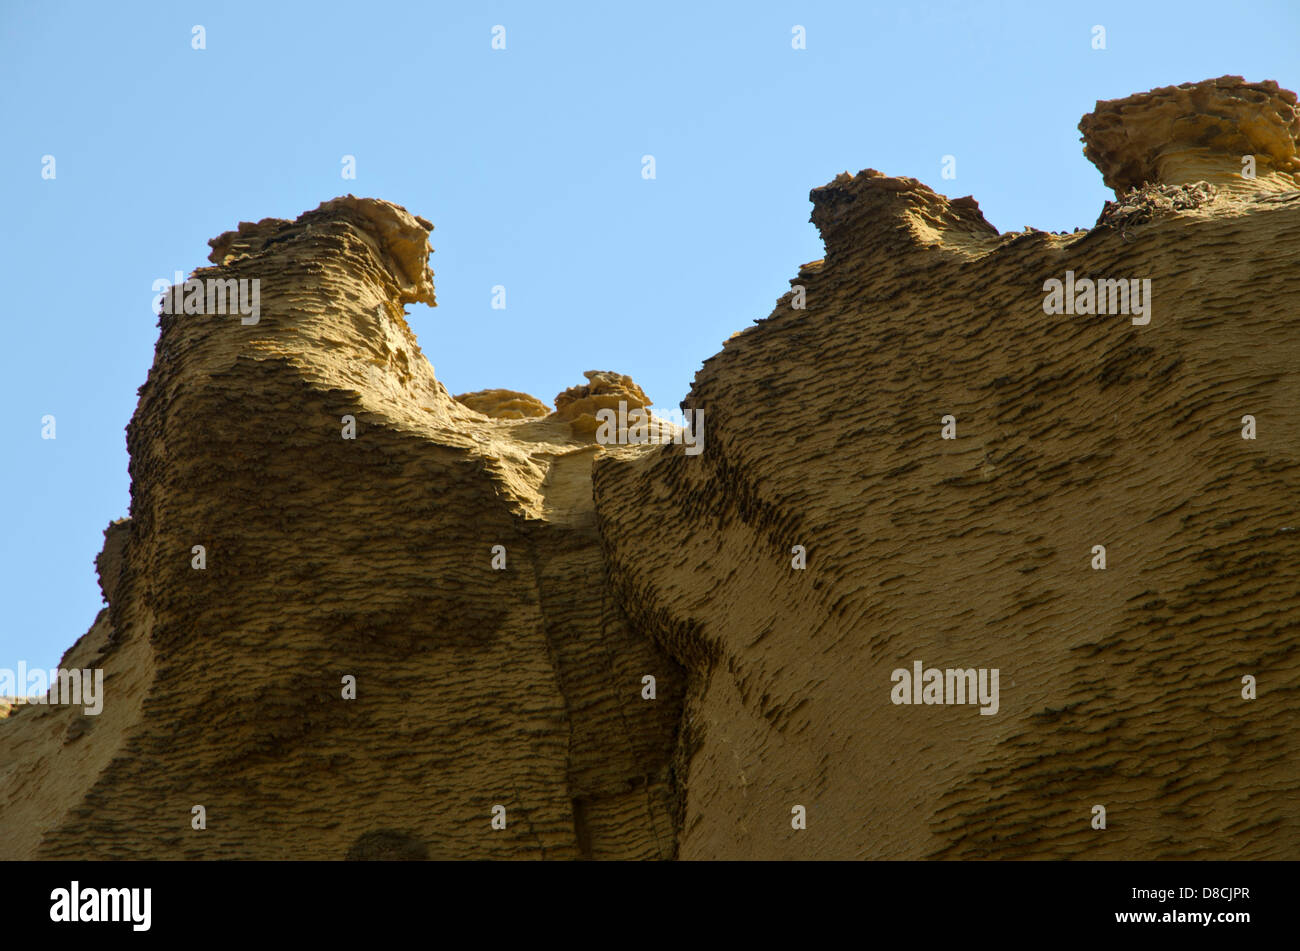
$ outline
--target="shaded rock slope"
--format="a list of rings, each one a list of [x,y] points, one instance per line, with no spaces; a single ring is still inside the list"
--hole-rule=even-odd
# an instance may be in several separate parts
[[[846,173],[810,195],[826,257],[803,267],[769,317],[731,338],[699,371],[683,408],[704,413],[699,455],[679,444],[602,445],[597,411],[651,405],[629,376],[598,370],[547,405],[508,388],[451,396],[438,381],[403,318],[405,304],[434,303],[426,221],[384,201],[340,197],[293,221],[267,219],[214,239],[210,266],[192,277],[261,280],[261,318],[253,325],[228,315],[162,315],[155,359],[130,428],[131,517],[110,526],[97,567],[108,606],[62,664],[105,669],[105,711],[22,704],[0,722],[0,858],[1300,858],[1300,519],[1300,166],[1296,96],[1274,85],[1226,77],[1102,103],[1080,125],[1087,153],[1117,193],[1090,231],[997,233],[971,198],[948,199],[913,179]],[[999,670],[999,705],[893,703],[893,672],[913,666]],[[1125,313],[1047,313],[1048,281],[1149,280],[1147,322]],[[193,806],[206,808],[207,829],[192,828]]]

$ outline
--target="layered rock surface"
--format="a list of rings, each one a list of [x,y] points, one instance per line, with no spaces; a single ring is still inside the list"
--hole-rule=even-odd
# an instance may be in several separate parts
[[[614,583],[631,616],[689,670],[685,733],[679,743],[686,795],[680,856],[690,858],[1300,858],[1300,694],[1300,533],[1294,509],[1300,493],[1300,191],[1279,178],[1228,189],[1136,173],[1094,230],[1059,236],[1037,231],[998,235],[970,199],[949,200],[918,183],[867,170],[812,191],[813,216],[827,256],[804,267],[769,317],[728,341],[697,375],[685,406],[707,411],[708,446],[693,460],[675,446],[627,461],[597,461],[595,493]],[[1000,711],[985,717],[972,705],[894,705],[891,672],[920,660],[926,667],[1000,669]],[[1151,279],[1152,317],[1045,315],[1045,282],[1070,270],[1081,278]],[[1163,90],[1098,109],[1220,129],[1193,111],[1223,93],[1222,79],[1176,95]],[[1103,170],[1168,167],[1106,152],[1108,138],[1091,132],[1090,147]],[[1277,94],[1265,106],[1291,109],[1277,126],[1294,131],[1294,96]],[[1243,675],[1258,678],[1258,700],[1243,700]],[[1107,547],[1107,569],[1091,569],[1093,545]],[[1241,438],[1245,414],[1259,421],[1256,441]],[[955,416],[957,439],[941,439],[942,417]],[[1092,829],[1093,806],[1107,808],[1107,829]],[[807,830],[792,829],[794,806],[806,807]],[[794,546],[806,547],[807,569],[794,569]]]
[[[1296,94],[1270,81],[1249,84],[1241,77],[1225,76],[1220,79],[1161,88],[1115,101],[1098,102],[1096,110],[1081,120],[1086,155],[1101,169],[1106,184],[1120,192],[1154,182],[1175,185],[1203,181],[1247,192],[1260,189],[1289,192],[1300,186],[1300,119]],[[1254,171],[1243,177],[1243,158],[1253,159]]]
[[[200,278],[261,280],[261,316],[162,315],[155,359],[130,428],[132,518],[110,525],[97,567],[108,606],[62,664],[105,669],[105,712],[28,704],[0,721],[0,858],[1300,858],[1300,769],[1296,768],[1300,613],[1300,373],[1300,186],[1294,178],[1295,96],[1228,76],[1101,104],[1081,125],[1089,154],[1118,193],[1089,232],[998,234],[971,198],[948,199],[916,181],[864,170],[811,192],[826,257],[803,267],[773,311],[703,364],[684,407],[705,412],[703,447],[597,444],[597,411],[650,405],[631,377],[599,370],[548,406],[525,393],[493,389],[451,398],[403,319],[405,304],[434,303],[426,221],[386,202],[344,196],[292,221],[268,219],[218,237]],[[1044,281],[1077,277],[1151,280],[1151,321],[1044,313]],[[892,670],[924,666],[1000,669],[1000,706],[892,704]],[[1231,178],[1244,147],[1259,151],[1257,179]],[[1258,678],[1258,699],[1242,700],[1242,676]],[[191,828],[192,806],[206,807],[207,830]],[[1240,438],[1245,414],[1257,419],[1258,439]],[[1092,569],[1093,545],[1107,547],[1107,569]],[[1091,828],[1096,804],[1107,807],[1107,829]],[[795,805],[807,809],[807,830],[790,826]],[[490,826],[496,804],[506,806],[506,829]]]
[[[403,319],[403,304],[433,301],[427,223],[386,202],[347,197],[290,221],[268,219],[214,239],[211,266],[193,277],[261,281],[261,319],[247,326],[236,316],[163,315],[155,361],[128,432],[132,482],[131,520],[114,528],[99,567],[109,608],[65,662],[105,667],[107,703],[90,732],[67,746],[60,741],[74,709],[49,706],[19,711],[4,725],[0,822],[5,857],[318,858],[368,857],[384,841],[432,858],[669,858],[676,848],[668,770],[683,681],[671,662],[630,628],[607,590],[590,489],[591,458],[604,450],[560,420],[491,418],[450,398]],[[656,701],[641,700],[642,677],[657,677]],[[190,828],[194,805],[206,808],[207,830]],[[495,804],[506,807],[506,828],[490,826]],[[342,699],[345,676],[356,677],[356,700]],[[205,547],[206,568],[193,568],[193,546]],[[505,570],[492,568],[497,545],[504,546]]]

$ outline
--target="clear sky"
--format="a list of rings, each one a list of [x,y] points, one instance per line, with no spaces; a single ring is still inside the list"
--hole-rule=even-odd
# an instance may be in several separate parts
[[[125,428],[153,358],[153,281],[206,264],[207,240],[247,219],[291,218],[345,192],[391,200],[434,222],[436,308],[410,307],[410,322],[438,376],[453,394],[493,386],[527,391],[547,402],[591,368],[629,373],[659,406],[673,406],[686,394],[696,369],[732,333],[767,315],[802,263],[822,257],[807,194],[846,169],[912,176],[953,197],[972,193],[999,230],[1090,228],[1109,192],[1082,153],[1076,123],[1098,100],[1231,73],[1300,90],[1300,2],[1126,3],[594,2],[38,2],[0,1],[0,194],[8,217],[0,237],[9,356],[0,383],[7,423],[0,482],[6,504],[0,541],[0,667],[54,666],[102,606],[92,563],[108,521],[129,513]],[[506,287],[506,310],[491,309],[492,286]],[[941,178],[943,155],[956,157],[956,180]],[[56,416],[56,439],[41,439],[44,415]],[[343,156],[355,156],[356,180],[342,179]],[[642,156],[655,156],[655,179],[642,178]],[[505,26],[505,50],[491,48],[494,26]],[[807,49],[792,49],[793,27],[804,27]],[[1095,25],[1106,28],[1106,49],[1092,49]],[[192,49],[194,25],[204,27],[206,49]],[[54,156],[54,179],[41,177],[45,155]]]

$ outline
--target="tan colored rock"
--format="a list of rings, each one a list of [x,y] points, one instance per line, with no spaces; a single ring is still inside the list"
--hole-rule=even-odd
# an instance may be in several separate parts
[[[552,411],[544,403],[528,394],[506,389],[490,389],[457,395],[454,399],[477,412],[498,419],[521,419],[546,416]]]
[[[598,370],[546,406],[515,390],[449,395],[405,323],[404,304],[434,302],[425,220],[387,202],[344,196],[294,220],[265,219],[219,236],[195,279],[260,280],[261,316],[162,315],[154,363],[129,428],[131,516],[108,527],[97,567],[108,606],[60,664],[105,670],[105,711],[23,704],[0,721],[0,858],[302,859],[587,858],[947,858],[1300,859],[1296,813],[1300,603],[1300,401],[1294,95],[1230,77],[1102,103],[1082,124],[1089,152],[1117,193],[1090,231],[997,233],[970,197],[950,199],[909,178],[848,172],[810,194],[826,256],[799,269],[806,310],[782,297],[769,317],[731,337],[698,373],[684,407],[707,413],[705,447],[596,444],[597,411],[651,405],[629,376]],[[1069,272],[1081,278],[1150,280],[1151,319],[1045,313],[1045,283]],[[894,703],[894,671],[924,668],[998,670],[999,706]],[[1256,182],[1233,180],[1232,153],[1249,146],[1260,159]],[[208,829],[190,829],[193,805],[206,806]],[[1242,699],[1242,676],[1258,678],[1258,699]],[[1257,419],[1257,439],[1240,438],[1245,414]],[[1096,804],[1107,807],[1107,830],[1091,828]],[[506,807],[507,828],[491,828],[493,806]]]
[[[591,459],[605,450],[573,437],[566,422],[542,418],[493,419],[455,401],[433,374],[403,316],[403,304],[433,301],[426,222],[387,202],[347,197],[290,221],[268,219],[214,239],[211,266],[193,277],[261,281],[260,320],[251,325],[232,315],[162,315],[155,360],[128,431],[132,485],[131,519],[110,528],[98,568],[110,606],[69,656],[106,670],[105,712],[82,723],[77,707],[19,709],[0,729],[0,858],[364,858],[398,853],[439,858],[669,858],[675,851],[675,796],[669,772],[683,684],[675,666],[631,628],[607,588],[590,484]],[[191,808],[206,807],[207,830],[191,830]],[[657,700],[640,697],[646,674],[657,677]],[[506,806],[507,828],[492,829],[492,808]],[[192,568],[193,546],[205,548],[206,568]],[[341,696],[348,676],[356,678],[356,700]],[[492,568],[497,545],[504,548],[505,570]]]
[[[1251,84],[1238,76],[1225,76],[1218,79],[1160,88],[1113,101],[1098,102],[1096,110],[1080,121],[1086,155],[1101,169],[1105,182],[1121,197],[1130,189],[1150,184],[1180,185],[1202,181],[1233,190],[1288,192],[1300,190],[1300,115],[1295,94],[1271,81]],[[1255,179],[1243,178],[1243,158],[1248,155],[1255,157]]]
[[[588,384],[571,387],[556,396],[555,401],[556,410],[554,415],[559,419],[568,421],[575,435],[588,436],[595,434],[600,424],[595,414],[602,410],[612,410],[617,414],[621,402],[627,411],[650,406],[651,402],[642,389],[629,376],[610,371],[599,371],[591,370],[583,372]]]
[[[689,688],[676,768],[686,789],[678,854],[684,859],[1300,859],[1296,813],[1300,604],[1300,538],[1293,509],[1300,490],[1299,194],[1156,182],[1089,232],[997,234],[970,199],[950,200],[913,181],[866,170],[811,192],[827,256],[799,271],[807,309],[782,298],[770,315],[704,362],[684,405],[708,413],[708,446],[694,459],[673,445],[639,456],[596,460],[595,494],[613,585],[629,616],[688,670]],[[1151,323],[1135,327],[1128,315],[1045,315],[1045,280],[1078,277],[1151,279]],[[893,704],[893,670],[923,667],[1000,670],[1000,710],[990,716],[970,704]],[[1187,157],[1146,149],[1100,161],[1120,187],[1178,171]],[[1190,122],[1235,143],[1226,126],[1254,91],[1205,92],[1213,120]],[[1171,129],[1195,97],[1156,90],[1154,112]],[[1250,126],[1251,147],[1285,162],[1286,144]],[[1295,98],[1259,92],[1267,118]],[[1240,438],[1245,413],[1267,426],[1253,442]],[[1243,700],[1245,674],[1274,689]],[[1122,133],[1092,128],[1097,141],[1118,149]],[[1107,831],[1091,828],[1095,804],[1108,809]],[[1107,570],[1090,568],[1096,544],[1108,549]],[[957,439],[941,439],[942,417],[955,416]],[[792,808],[806,807],[807,830],[792,829]],[[795,545],[806,548],[806,569],[793,567]]]

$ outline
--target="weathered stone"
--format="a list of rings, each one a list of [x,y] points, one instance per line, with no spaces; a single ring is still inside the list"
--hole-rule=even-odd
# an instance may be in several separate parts
[[[997,233],[971,198],[947,199],[913,179],[847,172],[810,194],[826,257],[803,266],[769,317],[731,337],[698,373],[684,408],[708,413],[708,439],[698,456],[681,445],[598,445],[596,413],[651,404],[629,376],[598,370],[547,406],[516,390],[449,395],[406,325],[404,305],[435,302],[425,220],[387,202],[343,196],[293,220],[267,219],[219,236],[198,279],[261,281],[260,318],[163,314],[155,359],[130,428],[131,518],[110,525],[97,567],[108,606],[60,664],[105,669],[104,713],[87,718],[79,706],[18,705],[0,723],[0,858],[1142,858],[1295,859],[1300,606],[1300,485],[1299,184],[1294,94],[1228,76],[1103,103],[1081,123],[1089,154],[1117,193],[1091,231]],[[1000,671],[997,708],[895,703],[890,672],[918,667]],[[1149,281],[1149,321],[1046,307],[1047,282],[1073,287]],[[1257,156],[1257,178],[1241,178],[1241,150]],[[1093,805],[1107,807],[1108,831],[1090,828]],[[1258,678],[1258,699],[1242,699],[1242,676]],[[206,807],[207,830],[190,828],[192,806]],[[1106,570],[1089,565],[1096,544],[1107,547]],[[1249,413],[1258,438],[1240,438]]]

